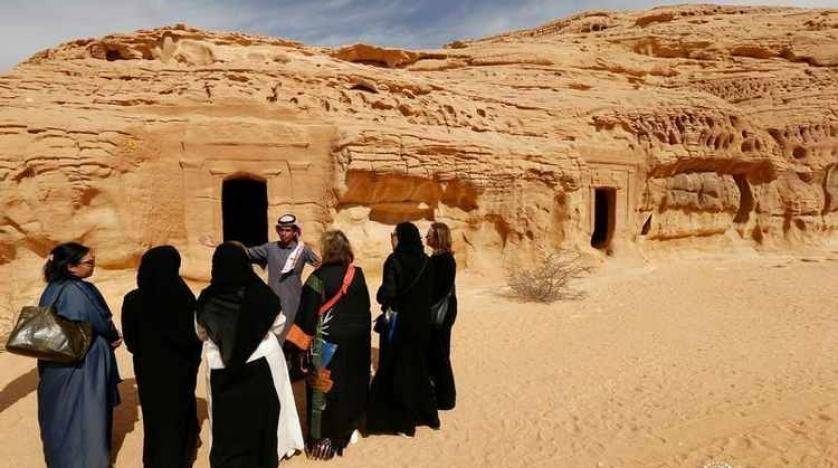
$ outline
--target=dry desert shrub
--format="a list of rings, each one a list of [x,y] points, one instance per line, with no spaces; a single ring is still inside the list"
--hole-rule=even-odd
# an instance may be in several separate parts
[[[591,267],[583,263],[581,256],[578,252],[564,250],[552,251],[544,249],[539,249],[543,255],[541,260],[527,267],[516,266],[510,269],[506,279],[508,285],[512,290],[515,296],[526,301],[535,302],[550,303],[560,299],[578,298],[581,294],[572,287],[572,280],[582,277],[590,271]]]

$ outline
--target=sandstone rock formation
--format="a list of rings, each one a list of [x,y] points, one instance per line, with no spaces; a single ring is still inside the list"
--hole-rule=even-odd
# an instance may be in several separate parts
[[[37,54],[0,79],[0,288],[9,291],[31,275],[53,243],[74,238],[96,247],[100,267],[131,268],[146,247],[169,241],[184,250],[190,275],[206,275],[209,253],[197,240],[207,234],[223,238],[225,213],[222,206],[225,182],[246,179],[264,183],[262,220],[293,209],[304,221],[307,239],[330,225],[347,230],[365,264],[373,265],[385,255],[391,225],[401,220],[443,220],[453,225],[462,264],[495,266],[528,257],[539,244],[614,252],[682,239],[706,242],[708,237],[779,247],[834,237],[838,226],[838,10],[705,6],[661,7],[644,12],[587,12],[530,29],[472,41],[456,41],[439,50],[396,50],[361,44],[337,49],[318,48],[280,39],[199,30],[182,25],[70,42]]]

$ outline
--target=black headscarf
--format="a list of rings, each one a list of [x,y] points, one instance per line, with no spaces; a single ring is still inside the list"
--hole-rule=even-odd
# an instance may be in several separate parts
[[[231,242],[225,242],[217,247],[212,258],[211,285],[243,285],[259,279],[253,271],[250,260],[244,248],[240,244]]]
[[[178,349],[191,358],[200,351],[192,320],[196,305],[195,296],[179,274],[181,258],[177,250],[169,244],[152,248],[142,256],[137,275],[137,290],[129,294],[123,304],[123,328],[125,339],[130,351],[144,353],[152,352],[151,348],[168,347],[165,349]]]
[[[413,288],[422,277],[430,274],[428,267],[429,260],[425,253],[418,228],[412,222],[402,222],[396,226],[395,231],[398,242],[392,254],[390,254],[385,262],[382,283],[377,294],[377,300],[385,308],[397,307],[402,308],[402,304],[397,304],[407,291]]]
[[[197,322],[206,329],[208,335],[219,348],[225,367],[234,368],[243,365],[269,331],[280,310],[280,300],[267,285],[253,272],[250,260],[243,247],[236,243],[224,243],[216,248],[212,261],[212,277],[210,285],[201,294],[198,300]]]
[[[421,255],[424,253],[424,249],[421,238],[421,235],[417,226],[410,222],[402,222],[397,225],[395,231],[398,242],[394,252],[410,255]]]
[[[191,297],[194,302],[194,297],[188,287],[179,274],[179,269],[181,265],[181,258],[177,250],[169,244],[152,248],[142,256],[137,275],[137,284],[140,291],[147,300],[152,301],[171,298],[171,296]]]

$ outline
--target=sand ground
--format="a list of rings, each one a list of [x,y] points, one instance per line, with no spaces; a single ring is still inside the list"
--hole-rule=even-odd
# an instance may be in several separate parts
[[[337,467],[449,466],[608,467],[837,467],[838,458],[838,248],[803,254],[732,254],[626,263],[609,262],[578,285],[586,297],[550,305],[524,304],[510,297],[500,277],[464,274],[458,286],[461,312],[455,328],[453,357],[459,393],[457,409],[443,414],[441,431],[419,430],[416,438],[367,437],[330,465]],[[4,353],[0,355],[0,462],[3,467],[43,467],[37,424],[36,390],[37,378],[33,360]],[[124,381],[121,387],[124,400],[116,415],[116,467],[141,467],[142,428],[130,358],[123,347],[117,352]],[[131,280],[128,273],[95,277],[116,312]],[[199,390],[204,442],[209,439],[203,378]],[[208,446],[203,445],[196,466],[207,467]],[[299,456],[283,464],[298,466],[315,464]]]

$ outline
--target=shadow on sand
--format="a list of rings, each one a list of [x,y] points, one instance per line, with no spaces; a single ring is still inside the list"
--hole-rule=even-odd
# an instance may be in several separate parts
[[[588,292],[583,290],[573,289],[565,290],[554,299],[547,301],[541,301],[535,298],[526,296],[526,294],[517,292],[508,287],[503,287],[495,290],[490,293],[492,296],[504,299],[511,302],[518,304],[538,303],[545,304],[567,301],[580,301],[588,297]]]
[[[135,378],[130,378],[122,381],[119,385],[119,390],[121,398],[121,403],[114,410],[114,416],[112,442],[112,460],[116,460],[117,455],[122,447],[127,434],[134,431],[136,424],[139,419],[139,402],[137,386]]]
[[[7,384],[0,392],[0,413],[1,413],[37,389],[39,379],[37,367],[24,374],[19,376]]]

